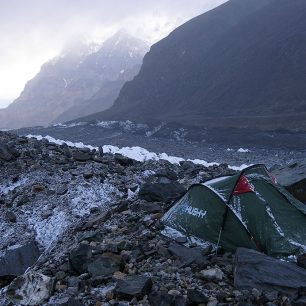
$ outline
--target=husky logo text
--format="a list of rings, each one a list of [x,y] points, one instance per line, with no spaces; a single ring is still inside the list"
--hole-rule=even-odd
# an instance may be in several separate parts
[[[185,206],[187,207],[184,207],[183,211],[188,214],[199,218],[204,218],[207,213],[207,212],[201,209],[190,206]]]

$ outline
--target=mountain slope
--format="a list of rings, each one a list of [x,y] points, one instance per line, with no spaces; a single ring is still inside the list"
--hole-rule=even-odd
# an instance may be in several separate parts
[[[306,128],[306,89],[304,85],[306,80],[306,64],[304,57],[306,50],[306,2],[302,0],[269,0],[265,1],[239,0],[231,0],[223,5],[188,22],[174,31],[166,38],[152,47],[150,52],[146,55],[140,72],[135,79],[124,86],[113,107],[109,110],[94,117],[101,119],[128,119],[138,121],[146,121],[155,120],[205,126],[223,126],[273,128]]]
[[[111,37],[97,50],[91,50],[91,48],[83,44],[75,45],[71,48],[67,50],[59,57],[50,61],[42,66],[41,71],[30,81],[26,85],[24,90],[19,97],[7,108],[0,111],[0,127],[20,127],[38,125],[46,125],[53,122],[63,121],[76,118],[85,114],[90,114],[86,111],[90,109],[94,112],[100,111],[105,109],[113,103],[125,81],[132,79],[138,72],[144,55],[148,51],[148,46],[143,42],[133,37],[122,31]],[[86,104],[91,106],[89,100],[100,92],[100,98],[107,96],[108,100],[104,103],[103,99],[97,100],[91,108],[87,107],[85,113],[82,105],[86,100]],[[113,84],[109,90],[106,84]],[[107,91],[111,91],[112,95],[107,95]],[[104,87],[105,93],[101,92]],[[116,86],[112,86],[115,81]]]

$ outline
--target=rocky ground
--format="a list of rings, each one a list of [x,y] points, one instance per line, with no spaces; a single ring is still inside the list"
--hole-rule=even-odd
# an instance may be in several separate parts
[[[210,247],[200,248],[190,243],[186,237],[170,238],[162,234],[164,229],[160,219],[171,206],[174,200],[184,193],[189,186],[221,175],[229,175],[235,173],[225,165],[206,167],[185,161],[175,165],[163,160],[139,162],[118,154],[108,154],[101,151],[57,145],[44,140],[29,139],[0,131],[0,285],[1,291],[0,304],[4,306],[13,305],[166,305],[242,305],[306,305],[306,271],[292,263],[282,262],[250,250],[240,249],[237,255],[220,251],[216,255]],[[306,266],[305,257],[300,257],[297,262],[302,266]],[[257,263],[250,261],[257,257]]]
[[[32,128],[27,128],[16,131],[19,135],[26,135],[31,134],[44,136],[49,135],[57,139],[69,140],[75,142],[82,142],[93,146],[108,145],[112,145],[120,147],[125,147],[140,146],[152,152],[163,153],[174,156],[192,159],[200,159],[210,162],[227,163],[231,165],[238,166],[245,164],[265,163],[269,168],[276,164],[284,165],[306,157],[305,137],[305,133],[280,131],[268,132],[252,130],[226,129],[210,129],[183,127],[172,125],[153,125],[139,124],[128,121],[124,122],[115,122],[82,123],[52,126],[45,128],[40,127]],[[239,151],[240,147],[246,150]]]

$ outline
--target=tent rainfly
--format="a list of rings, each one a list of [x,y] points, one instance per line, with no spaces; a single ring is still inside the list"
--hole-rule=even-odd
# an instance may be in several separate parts
[[[275,178],[271,176],[264,165],[255,165],[245,169],[237,175],[215,179],[202,184],[197,184],[190,187],[186,194],[177,201],[174,205],[164,216],[162,220],[166,228],[202,242],[208,242],[220,246],[224,249],[233,251],[238,247],[253,248],[272,256],[287,256],[306,252],[306,206],[296,199],[277,183]]]

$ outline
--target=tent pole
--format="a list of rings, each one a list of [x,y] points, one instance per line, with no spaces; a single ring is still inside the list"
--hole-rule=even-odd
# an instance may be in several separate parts
[[[221,238],[222,231],[222,227],[221,226],[219,233],[217,245],[216,254],[217,256],[218,252],[219,246]]]

